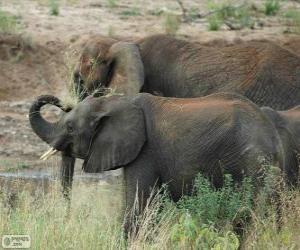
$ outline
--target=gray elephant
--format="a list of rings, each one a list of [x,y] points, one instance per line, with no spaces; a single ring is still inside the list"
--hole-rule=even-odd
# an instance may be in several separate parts
[[[280,138],[273,124],[257,106],[242,96],[226,93],[213,94],[202,98],[183,99],[159,97],[143,93],[130,98],[125,96],[96,97],[88,97],[71,111],[64,114],[58,122],[50,123],[43,119],[40,113],[41,107],[46,104],[50,104],[60,107],[60,100],[52,96],[41,96],[32,105],[29,116],[31,125],[35,133],[43,140],[59,151],[67,151],[71,156],[84,159],[83,170],[90,173],[101,172],[124,167],[126,190],[126,202],[128,210],[132,207],[137,193],[139,198],[139,203],[143,207],[149,197],[152,187],[167,183],[172,198],[175,202],[184,194],[190,193],[195,176],[200,173],[209,178],[216,188],[223,186],[223,173],[230,173],[235,181],[240,182],[245,175],[256,178],[257,186],[264,172],[264,166],[270,164],[285,169],[284,155]],[[130,226],[130,218],[126,224]]]
[[[285,111],[275,111],[274,109],[267,107],[262,107],[261,109],[270,119],[274,124],[279,134],[284,148],[286,160],[286,165],[287,167],[286,172],[288,181],[290,185],[297,186],[299,185],[299,171],[300,161],[299,163],[300,155],[300,105],[293,108]]]
[[[74,80],[76,89],[83,95],[81,99],[96,89],[105,92],[105,88],[109,87],[120,93],[133,96],[139,92],[146,92],[161,96],[187,98],[203,96],[218,92],[234,92],[245,96],[260,106],[267,106],[277,109],[287,109],[300,104],[300,58],[291,52],[271,42],[265,41],[251,41],[218,48],[214,48],[187,41],[177,39],[167,35],[155,35],[129,42],[122,41],[106,37],[94,37],[86,43],[74,71]]]
[[[186,98],[203,96],[222,91],[238,93],[247,97],[260,106],[266,105],[278,109],[285,109],[300,104],[300,58],[294,54],[270,42],[247,42],[217,49],[182,40],[166,35],[155,35],[131,41],[124,41],[101,36],[92,38],[87,43],[74,70],[74,89],[80,100],[84,99],[87,95],[92,93],[96,90],[102,94],[106,93],[106,88],[112,88],[115,92],[133,96],[139,92],[146,92],[161,96]],[[64,151],[62,162],[62,181],[65,190],[70,189],[75,160],[68,153]]]

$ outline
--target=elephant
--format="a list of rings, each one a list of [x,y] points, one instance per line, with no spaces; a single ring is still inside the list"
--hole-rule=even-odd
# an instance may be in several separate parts
[[[187,41],[180,40],[168,35],[159,34],[139,39],[124,39],[101,36],[91,38],[86,44],[75,67],[73,76],[74,80],[73,90],[80,101],[96,91],[100,95],[107,93],[107,89],[130,96],[142,92],[146,92],[160,96],[184,98],[205,96],[217,92],[235,92],[245,96],[260,106],[269,106],[276,109],[280,108],[285,109],[300,104],[300,58],[289,51],[278,46],[271,42],[263,41],[246,42],[223,47],[218,49]],[[74,159],[66,153],[63,157],[61,172],[67,174],[62,176],[63,182],[69,184],[63,189],[68,189],[71,184],[69,175],[74,167]]]
[[[286,171],[288,178],[287,178],[290,185],[295,186],[299,186],[299,168],[300,164],[299,160],[300,148],[300,106],[297,106],[291,109],[283,111],[276,111],[269,107],[262,107],[261,109],[270,119],[273,123],[277,130],[281,138],[282,143],[285,151],[285,155],[288,162],[286,163],[287,167]]]
[[[168,35],[154,35],[140,39],[129,42],[102,36],[98,38],[94,37],[87,42],[74,69],[74,84],[77,92],[82,93],[80,100],[97,90],[105,93],[105,88],[112,88],[115,92],[133,96],[139,92],[146,92],[160,96],[184,98],[205,96],[217,92],[234,92],[245,96],[255,103],[260,106],[268,106],[275,109],[287,109],[300,104],[300,58],[295,54],[269,41],[252,41],[220,47],[219,49],[187,41],[177,39]]]
[[[57,122],[51,123],[45,120],[40,113],[40,108],[46,104],[50,104],[61,107],[61,101],[53,96],[44,96],[38,97],[31,107],[29,115],[30,123],[34,132],[43,140],[57,150],[68,153],[71,157],[84,159],[83,170],[89,173],[95,173],[117,169],[123,167],[124,172],[126,195],[126,208],[130,211],[137,195],[141,211],[147,202],[152,189],[166,183],[172,199],[177,202],[182,195],[191,193],[194,179],[199,172],[207,177],[216,188],[223,187],[223,174],[231,174],[235,182],[240,183],[245,176],[254,179],[258,188],[267,165],[272,165],[283,172],[285,171],[285,164],[283,147],[278,133],[270,119],[261,111],[259,107],[244,97],[233,93],[218,93],[198,98],[171,98],[156,96],[146,93],[140,93],[132,97],[116,95],[97,97],[89,96],[69,112],[65,112]],[[131,218],[126,218],[126,231],[130,232]]]

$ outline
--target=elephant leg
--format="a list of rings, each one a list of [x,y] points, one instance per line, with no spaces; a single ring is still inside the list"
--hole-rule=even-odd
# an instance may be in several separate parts
[[[60,174],[61,180],[62,190],[64,198],[68,201],[70,201],[70,193],[72,186],[72,184],[74,172],[75,158],[72,157],[67,154],[66,152],[62,152],[62,157]]]
[[[155,174],[153,168],[149,168],[149,164],[146,161],[141,164],[136,164],[133,166],[125,167],[124,173],[125,175],[125,189],[126,200],[125,219],[124,223],[125,235],[128,236],[134,237],[138,231],[138,218],[143,212],[146,206],[150,202],[153,197],[154,193],[154,188],[159,188],[160,185],[158,175]]]

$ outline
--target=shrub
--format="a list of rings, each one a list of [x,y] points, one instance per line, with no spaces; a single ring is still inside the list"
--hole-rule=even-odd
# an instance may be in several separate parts
[[[244,4],[239,6],[235,6],[229,1],[223,1],[219,2],[215,1],[208,1],[208,8],[212,13],[208,18],[208,29],[212,31],[219,30],[222,25],[225,24],[230,25],[231,28],[237,29],[241,29],[247,27],[252,27],[254,23],[251,17],[251,10],[250,5]]]
[[[253,207],[253,189],[250,179],[245,178],[241,186],[238,186],[233,183],[231,176],[227,175],[225,177],[224,187],[218,190],[211,186],[210,182],[205,178],[199,174],[195,181],[194,191],[192,196],[185,196],[179,201],[178,206],[181,211],[188,211],[199,223],[212,225],[220,228],[231,222],[235,219],[246,219]]]
[[[180,17],[177,16],[171,13],[166,13],[164,16],[164,28],[166,33],[168,34],[175,35],[180,27],[181,22],[180,21]]]
[[[48,4],[49,6],[49,14],[54,16],[58,16],[59,14],[59,4],[58,0],[49,0]]]
[[[213,15],[209,17],[208,20],[208,25],[209,23],[208,29],[211,31],[215,31],[219,30],[222,24],[223,24],[223,20],[221,19],[216,15]]]
[[[284,15],[285,19],[286,17],[286,22],[289,27],[290,27],[290,31],[294,33],[300,33],[300,11],[295,9],[289,9]]]
[[[264,10],[265,14],[269,16],[272,15],[276,15],[280,8],[280,5],[279,0],[266,0],[264,4]]]

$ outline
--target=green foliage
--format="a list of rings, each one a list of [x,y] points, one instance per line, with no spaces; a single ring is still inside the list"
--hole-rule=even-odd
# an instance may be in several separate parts
[[[137,8],[128,8],[130,9],[126,9],[119,13],[123,16],[140,16],[141,14],[139,9]]]
[[[238,249],[239,245],[239,240],[237,236],[233,232],[229,231],[225,232],[218,232],[213,226],[203,225],[199,226],[196,219],[192,217],[189,213],[185,213],[179,218],[178,223],[174,225],[170,233],[172,243],[175,249],[187,249],[189,246],[192,249]]]
[[[17,26],[17,18],[11,15],[4,11],[0,10],[0,33],[14,33],[16,32],[18,27]]]
[[[264,13],[269,16],[274,15],[276,15],[278,12],[280,8],[280,4],[279,0],[266,0],[264,4]]]
[[[59,0],[49,0],[48,4],[49,6],[49,14],[54,16],[58,16],[59,14]]]
[[[199,223],[213,225],[221,228],[235,219],[242,220],[247,219],[249,212],[253,207],[253,188],[250,180],[245,178],[241,186],[235,186],[230,175],[226,175],[224,185],[221,189],[217,190],[213,187],[211,185],[207,179],[200,175],[195,180],[194,194],[191,196],[185,196],[179,201],[178,206],[182,211],[188,211]]]
[[[117,7],[118,1],[119,0],[106,0],[107,4],[109,8],[113,8]]]
[[[229,1],[214,1],[210,0],[208,3],[208,8],[211,12],[207,19],[208,21],[208,29],[212,31],[219,30],[222,25],[230,23],[230,25],[236,29],[241,29],[247,27],[251,27],[255,24],[251,17],[252,15],[250,5],[244,4],[239,6],[235,6]]]
[[[208,25],[209,23],[208,29],[211,31],[215,31],[219,30],[221,26],[223,23],[223,22],[217,15],[213,15],[209,17],[208,18]]]
[[[164,28],[166,33],[168,34],[175,35],[180,27],[181,21],[180,22],[180,17],[171,13],[165,13],[164,18]]]
[[[288,9],[284,15],[285,19],[286,17],[286,22],[292,33],[300,33],[300,11],[296,9]]]

